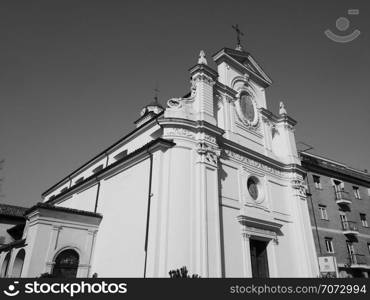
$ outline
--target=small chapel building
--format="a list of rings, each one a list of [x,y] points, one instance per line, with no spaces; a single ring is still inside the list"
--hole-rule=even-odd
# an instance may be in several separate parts
[[[205,277],[317,277],[319,273],[316,253],[303,179],[305,172],[300,163],[296,147],[294,131],[296,121],[288,115],[282,103],[279,115],[273,114],[266,105],[266,90],[272,82],[253,57],[238,45],[237,49],[223,48],[212,56],[217,68],[208,67],[206,54],[201,50],[198,62],[190,69],[191,83],[189,92],[185,97],[169,99],[165,108],[156,99],[142,110],[135,129],[61,180],[42,194],[42,201],[25,212],[27,219],[21,240],[16,247],[0,252],[0,265],[6,260],[10,271],[19,251],[25,252],[21,277],[38,277],[46,273],[61,277],[168,277],[169,271],[186,266],[190,273]]]

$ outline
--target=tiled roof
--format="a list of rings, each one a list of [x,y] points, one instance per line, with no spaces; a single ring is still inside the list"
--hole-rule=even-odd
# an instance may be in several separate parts
[[[95,217],[102,218],[102,216],[101,214],[88,211],[80,210],[69,208],[59,206],[55,206],[50,204],[38,202],[37,204],[30,208],[25,211],[25,215],[26,215],[40,208],[42,209],[46,209],[58,211],[65,212],[69,213],[82,215]]]
[[[1,246],[0,248],[0,252],[9,250],[16,247],[20,247],[24,246],[25,242],[25,239],[20,239],[22,240],[16,240],[7,244]]]
[[[22,218],[25,212],[28,208],[17,206],[6,204],[1,204],[0,202],[0,215],[3,216],[11,217],[15,217]]]

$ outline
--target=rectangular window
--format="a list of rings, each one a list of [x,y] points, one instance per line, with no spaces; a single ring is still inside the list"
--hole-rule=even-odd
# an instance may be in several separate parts
[[[319,210],[321,219],[326,220],[328,220],[327,209],[326,211],[326,206],[322,205],[319,205]]]
[[[355,198],[357,199],[361,199],[361,197],[359,187],[355,186],[353,186],[353,190]]]
[[[334,249],[333,245],[332,238],[325,238],[325,245],[327,253],[334,253]]]
[[[316,189],[322,189],[320,178],[319,176],[315,175],[313,175],[313,179],[314,183]]]
[[[98,166],[91,171],[94,173],[94,174],[100,172],[102,170],[103,170],[104,167],[102,163],[101,165]]]
[[[124,150],[122,151],[116,155],[114,157],[115,160],[117,161],[125,157],[126,155],[127,157],[128,151],[129,150]]]
[[[363,227],[368,227],[367,219],[366,218],[366,214],[364,214],[360,213],[360,217],[361,221]]]
[[[81,177],[75,181],[75,184],[78,184],[84,180],[84,177]]]
[[[349,241],[347,241],[347,249],[349,254],[351,255],[355,254],[355,251],[353,243]]]

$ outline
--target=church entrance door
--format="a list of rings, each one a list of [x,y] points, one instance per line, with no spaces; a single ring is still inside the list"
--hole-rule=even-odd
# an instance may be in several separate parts
[[[268,278],[269,276],[268,264],[267,253],[267,242],[258,240],[251,239],[250,242],[251,263],[252,267],[252,277],[255,278]]]

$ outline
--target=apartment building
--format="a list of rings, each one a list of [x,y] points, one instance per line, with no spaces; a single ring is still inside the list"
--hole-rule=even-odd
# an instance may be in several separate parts
[[[318,258],[335,256],[334,262],[336,266],[336,274],[327,274],[321,270],[322,276],[357,277],[369,277],[370,271],[370,177],[366,170],[362,171],[356,170],[344,164],[325,158],[305,152],[301,153],[302,166],[307,170],[306,179],[309,211]]]

